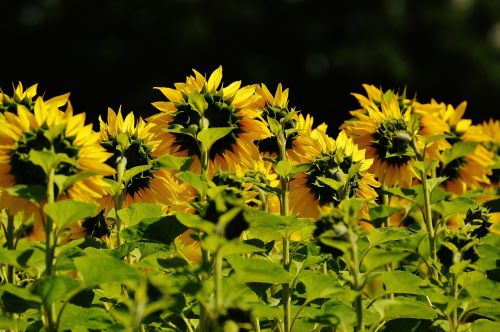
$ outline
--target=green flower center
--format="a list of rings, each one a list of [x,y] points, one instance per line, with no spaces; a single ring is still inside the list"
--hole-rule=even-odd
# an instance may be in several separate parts
[[[53,138],[52,145],[49,139],[49,129],[45,124],[41,128],[35,131],[24,132],[22,136],[18,141],[14,150],[12,151],[10,164],[11,166],[11,174],[14,176],[16,184],[33,185],[39,185],[45,187],[47,184],[47,177],[41,167],[35,164],[30,160],[29,153],[32,150],[40,151],[53,149],[54,153],[62,153],[73,159],[78,159],[78,148],[73,145],[74,137],[66,137],[63,129],[58,135]],[[77,174],[79,169],[73,164],[63,162],[58,164],[55,170],[55,174],[69,176]]]
[[[332,203],[338,204],[342,199],[352,197],[356,194],[361,176],[358,171],[349,177],[349,172],[353,164],[351,157],[345,157],[341,162],[337,162],[334,154],[323,154],[310,165],[309,171],[306,172],[307,178],[307,185],[321,205]],[[340,184],[338,187],[330,185],[318,179],[320,177],[327,178],[335,181]]]
[[[262,140],[256,142],[260,152],[263,153],[274,153],[279,154],[279,148],[278,143],[276,137],[269,137]],[[277,106],[269,106],[264,108],[263,113],[263,118],[271,117],[279,122],[289,114],[288,109]],[[286,149],[291,149],[293,141],[298,137],[298,132],[293,132],[288,135],[286,143]],[[292,119],[288,119],[284,124],[284,130],[292,129],[296,129],[296,120]]]
[[[390,165],[397,165],[399,166],[407,163],[415,154],[412,148],[412,135],[409,133],[406,122],[402,119],[391,119],[381,123],[376,132],[372,134],[373,141],[372,145],[376,150],[379,158],[385,160]]]
[[[139,166],[145,166],[150,164],[153,159],[150,148],[140,139],[136,138],[135,136],[129,137],[129,144],[123,152],[119,149],[120,145],[116,136],[109,136],[107,140],[100,143],[107,151],[114,155],[106,161],[106,164],[116,169],[118,166],[119,158],[123,157],[126,158],[126,170]],[[155,169],[151,168],[135,175],[128,181],[126,188],[126,193],[132,196],[145,188],[148,188],[153,177]]]
[[[232,132],[215,142],[212,146],[209,155],[210,159],[214,159],[216,155],[223,155],[225,151],[232,151],[232,145],[236,143],[237,135],[243,132],[237,125],[240,119],[234,107],[229,104],[220,96],[205,93],[203,96],[208,105],[204,113],[204,117],[208,120],[209,127],[232,127],[236,128]],[[181,103],[176,105],[177,109],[170,127],[180,126],[187,128],[192,125],[199,126],[201,117],[198,112],[191,107],[188,103]],[[190,155],[196,155],[200,156],[200,151],[196,140],[191,136],[184,134],[172,133],[175,138],[175,145],[180,146],[180,151],[187,150]]]

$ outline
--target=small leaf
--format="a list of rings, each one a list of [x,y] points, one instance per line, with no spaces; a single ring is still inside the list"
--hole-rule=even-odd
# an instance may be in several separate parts
[[[40,185],[24,185],[20,184],[15,186],[3,189],[11,196],[20,197],[36,203],[46,199],[46,188]]]
[[[450,136],[445,134],[442,134],[438,135],[426,136],[425,135],[424,140],[426,146],[433,142],[444,139],[449,138]]]
[[[340,191],[345,183],[345,181],[337,181],[333,179],[326,177],[318,176],[316,179],[322,183],[325,184],[336,191]],[[344,177],[346,178],[345,174]]]
[[[112,326],[114,322],[110,315],[102,308],[96,307],[85,308],[70,303],[65,306],[61,315],[60,328],[61,331],[65,330],[76,331],[77,328],[82,328],[85,330],[106,330]]]
[[[167,244],[171,244],[175,239],[178,236],[185,232],[188,228],[181,224],[175,216],[166,216],[164,217],[156,217],[143,219],[138,223],[131,227],[126,228],[122,232],[122,237],[128,241],[141,241],[149,240],[156,241]]]
[[[371,272],[387,264],[392,263],[396,265],[403,259],[409,255],[409,253],[405,252],[392,251],[373,248],[368,253],[364,258],[363,263],[366,269],[366,273]]]
[[[62,200],[54,203],[46,204],[43,209],[43,210],[54,222],[61,229],[72,224],[77,221],[85,218],[90,217],[96,214],[96,206],[93,204],[87,203],[71,200]]]
[[[199,216],[197,215],[193,215],[182,212],[177,212],[176,217],[179,221],[182,224],[189,228],[201,230],[202,231],[209,234],[214,232],[215,230],[216,225],[210,222],[203,219]]]
[[[66,124],[57,124],[59,125],[54,125],[50,126],[50,128],[45,131],[44,131],[43,135],[51,142],[52,142],[64,132],[66,128]]]
[[[208,107],[208,104],[204,97],[198,92],[194,91],[192,92],[191,92],[188,98],[188,102],[192,109],[199,113],[200,116],[203,116],[203,114]]]
[[[181,157],[170,155],[165,155],[155,161],[155,167],[165,169],[172,169],[177,170],[184,171],[188,170],[193,160],[192,158],[188,157]]]
[[[404,297],[398,297],[394,299],[385,299],[375,302],[374,306],[381,315],[381,320],[388,321],[395,319],[403,318],[426,319],[435,319],[437,315],[436,311],[428,305],[413,299]]]
[[[276,173],[282,178],[290,177],[291,176],[297,173],[305,171],[309,168],[309,165],[307,164],[296,165],[292,165],[288,162],[284,160],[280,160],[277,164],[275,168]]]
[[[445,177],[437,177],[435,178],[427,179],[427,188],[431,194],[433,190],[442,183],[446,181],[449,178]]]
[[[306,270],[301,273],[298,279],[305,285],[306,289],[305,295],[307,303],[308,303],[317,299],[325,299],[330,298],[337,294],[344,292],[344,288],[341,286],[337,280],[339,278],[329,275],[319,274],[312,271]]]
[[[268,124],[271,131],[276,137],[282,129],[280,128],[282,128],[279,122],[275,119],[269,116],[268,115],[267,120]]]
[[[369,234],[368,234],[367,238],[371,245],[374,246],[388,242],[400,240],[407,239],[420,236],[416,233],[415,233],[403,228],[396,228],[390,227],[392,228],[382,228],[376,229]]]
[[[157,217],[161,217],[163,213],[161,206],[156,204],[146,203],[134,203],[128,207],[118,211],[118,214],[122,220],[127,226],[131,227],[137,224],[143,220],[149,218]]]
[[[118,259],[102,254],[103,255],[95,256],[91,255],[87,256],[79,257],[75,259],[75,265],[85,284],[88,287],[94,286],[110,282],[122,282],[139,280],[141,276],[138,270]]]
[[[391,271],[387,272],[383,272],[381,275],[387,293],[401,293],[405,294],[426,295],[433,293],[437,291],[436,289],[426,288],[423,287],[425,284],[424,280],[413,274],[405,271]]]
[[[123,184],[111,179],[103,178],[102,177],[102,181],[103,181],[108,185],[106,189],[106,192],[113,197],[117,195],[123,188],[124,187]]]
[[[232,256],[227,258],[230,264],[235,271],[235,277],[241,282],[255,282],[276,284],[281,283],[287,283],[291,281],[291,278],[289,274],[281,265],[262,258],[250,258],[246,259],[239,256]]]
[[[59,193],[63,193],[64,192],[70,187],[77,182],[81,181],[85,179],[96,175],[96,173],[92,172],[82,172],[84,173],[80,173],[70,176],[68,176],[60,174],[56,174],[54,177],[54,181],[59,189]]]
[[[196,135],[198,131],[198,126],[194,124],[193,124],[186,128],[185,128],[180,125],[171,125],[167,128],[163,129],[165,132],[179,134],[187,135],[195,139],[196,139]]]
[[[141,166],[136,166],[132,168],[128,169],[124,172],[123,179],[124,183],[128,183],[133,177],[139,174],[149,170],[152,168],[152,165],[139,165]]]
[[[215,127],[213,128],[208,128],[204,129],[197,134],[197,137],[198,141],[202,142],[207,150],[210,150],[211,146],[218,140],[226,136],[231,133],[234,129],[233,127]]]

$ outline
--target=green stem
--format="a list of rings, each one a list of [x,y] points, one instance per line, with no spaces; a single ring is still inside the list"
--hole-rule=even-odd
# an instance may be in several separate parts
[[[361,294],[362,284],[361,277],[359,267],[358,253],[358,249],[356,241],[355,236],[352,229],[352,226],[349,222],[349,229],[348,227],[349,234],[349,238],[351,250],[351,267],[353,275],[354,281],[354,290],[359,293],[355,300],[354,306],[356,310],[357,324],[354,328],[355,331],[365,331],[363,314],[362,297],[362,292]]]
[[[121,156],[118,163],[117,168],[117,181],[120,185],[124,185],[124,188],[120,190],[114,198],[115,208],[116,232],[116,248],[120,247],[122,243],[121,238],[121,234],[120,236],[122,225],[122,221],[118,213],[118,211],[122,208],[126,189],[126,185],[123,181],[124,173],[125,173],[127,160],[124,156]]]
[[[222,268],[223,259],[220,248],[215,252],[214,259],[215,271],[214,275],[215,281],[214,279],[215,285],[215,308],[217,313],[220,313],[222,310]]]
[[[458,318],[458,308],[455,307],[452,312],[452,330],[454,331],[458,331],[458,327],[459,323]],[[456,274],[453,274],[452,281],[452,295],[454,299],[458,299],[458,289],[457,278]]]
[[[430,255],[432,260],[437,261],[434,227],[432,217],[432,212],[430,192],[428,188],[427,177],[425,173],[421,172],[423,192],[424,192],[424,220],[426,228],[428,234]],[[431,272],[434,277],[437,277],[434,267]]]

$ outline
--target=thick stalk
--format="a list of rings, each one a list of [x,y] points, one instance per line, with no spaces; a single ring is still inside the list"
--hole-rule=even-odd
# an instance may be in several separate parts
[[[454,299],[458,299],[458,292],[457,275],[454,273],[452,277],[452,295]],[[458,318],[458,309],[454,308],[452,312],[452,330],[454,331],[458,331],[458,323],[459,325]]]
[[[45,255],[46,263],[45,275],[49,277],[54,275],[54,257],[56,242],[53,220],[49,216],[45,215],[44,217],[45,221],[46,249]],[[46,306],[44,306],[44,326],[47,332],[55,331],[56,314],[55,303],[53,303]],[[54,188],[55,168],[52,168],[49,172],[48,176],[47,191],[47,203],[51,204],[55,202]]]
[[[283,318],[284,332],[289,332],[291,327],[291,292],[289,283],[282,283],[283,295]],[[280,214],[283,216],[288,216],[289,212],[289,181],[288,176],[280,178],[281,187],[280,208]],[[284,269],[288,271],[290,264],[290,247],[289,249],[290,241],[289,236],[284,236],[282,242],[283,242],[282,255]],[[283,132],[279,132],[277,139],[279,148],[279,157],[280,161],[287,161],[286,148],[286,140]]]
[[[122,183],[126,167],[127,159],[123,156],[121,156],[118,162],[117,169],[117,181],[121,186],[122,184],[125,186],[124,188],[120,190],[114,198],[115,208],[116,235],[116,245],[115,243],[116,248],[120,247],[122,243],[121,238],[121,234],[120,236],[122,225],[122,221],[118,213],[118,211],[122,208],[124,197],[126,193],[126,184]]]
[[[423,172],[421,172],[423,192],[424,192],[424,220],[428,235],[429,241],[429,248],[431,257],[435,262],[437,259],[435,241],[435,236],[434,227],[432,219],[432,210],[431,203],[430,190],[428,189],[427,178],[426,174]],[[435,278],[435,273],[434,268],[432,272]]]
[[[361,294],[362,284],[361,277],[359,268],[358,249],[356,241],[355,236],[352,230],[352,227],[349,223],[349,238],[351,250],[351,267],[353,275],[354,283],[354,290],[359,293],[355,300],[354,307],[355,305],[357,320],[357,324],[354,328],[355,331],[365,331],[363,314],[362,297],[362,292]]]

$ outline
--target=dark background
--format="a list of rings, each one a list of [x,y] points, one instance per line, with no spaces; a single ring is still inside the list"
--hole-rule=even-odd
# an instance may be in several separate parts
[[[408,94],[426,102],[432,98],[456,105],[463,100],[469,101],[467,116],[477,121],[499,117],[500,75],[500,0],[388,0],[384,1],[254,0],[237,1],[167,0],[0,0],[0,87],[10,95],[12,82],[22,81],[26,86],[38,82],[40,91],[48,97],[70,91],[76,112],[86,112],[93,121],[110,106],[116,109],[120,104],[125,109],[146,116],[155,112],[150,103],[164,98],[153,86],[172,86],[173,82],[183,81],[193,67],[203,73],[209,73],[222,63],[225,84],[241,79],[245,84],[265,82],[273,91],[279,82],[290,88],[290,104],[330,124],[332,133],[357,105],[350,92],[362,92],[362,82],[393,89],[407,88]]]

